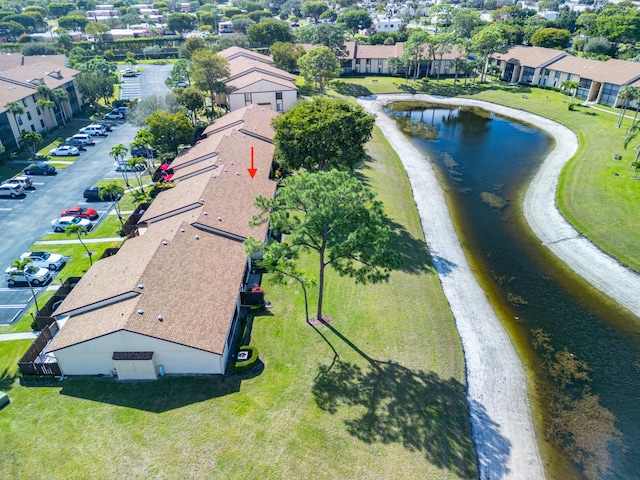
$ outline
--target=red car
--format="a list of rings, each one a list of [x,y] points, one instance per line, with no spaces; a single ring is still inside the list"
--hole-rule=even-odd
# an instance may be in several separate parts
[[[96,210],[83,207],[79,206],[73,206],[62,211],[60,216],[69,216],[83,218],[91,220],[96,220],[99,216]]]

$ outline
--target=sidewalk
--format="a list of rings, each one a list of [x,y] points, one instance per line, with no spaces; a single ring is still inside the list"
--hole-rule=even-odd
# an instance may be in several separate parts
[[[61,245],[77,244],[84,243],[86,244],[95,243],[120,242],[125,240],[125,237],[105,237],[107,238],[88,239],[84,239],[81,241],[76,239],[74,240],[52,240],[36,241],[35,244],[40,245],[52,245],[56,244]]]
[[[39,332],[35,332],[24,332],[5,334],[0,334],[0,342],[5,341],[23,340],[28,339],[32,340],[37,338]]]

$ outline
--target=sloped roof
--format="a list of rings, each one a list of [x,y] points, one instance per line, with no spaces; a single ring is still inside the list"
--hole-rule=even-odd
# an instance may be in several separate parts
[[[251,72],[234,79],[226,82],[227,89],[227,93],[236,93],[237,91],[260,82],[270,82],[280,86],[284,89],[297,91],[297,88],[293,82],[280,77],[260,72]]]
[[[271,57],[249,50],[236,46],[232,46],[218,53],[221,56],[225,58],[229,61],[235,58],[242,57],[252,58],[259,61],[272,65],[275,65],[275,63]]]
[[[24,65],[29,65],[43,63],[51,64],[62,67],[66,66],[66,58],[64,54],[54,55],[45,55],[27,56],[17,53],[0,54],[0,68],[4,70]]]
[[[401,57],[403,53],[403,42],[399,42],[394,45],[356,45],[356,51],[355,58],[366,59],[368,58],[373,59],[380,59],[378,58],[386,59],[390,57]]]
[[[568,55],[548,65],[548,69],[557,70],[574,75],[578,75],[580,77],[594,80],[594,78],[601,75],[602,62],[595,60],[580,58]]]
[[[137,296],[99,309],[71,317],[52,342],[48,351],[54,351],[122,330],[136,333],[213,353],[222,354],[246,263],[246,256],[243,244],[217,235],[207,233],[192,226],[187,222],[182,222],[172,238],[154,244],[146,240],[146,245],[157,252],[137,279],[141,287]],[[165,230],[165,225],[151,225],[146,233],[139,238],[143,239],[154,229]]]
[[[514,45],[509,47],[505,53],[497,53],[491,56],[497,59],[505,61],[509,63],[532,68],[537,68],[545,66],[549,63],[570,55],[566,52],[548,48],[529,46]]]
[[[216,133],[231,129],[238,129],[249,135],[257,135],[265,139],[271,140],[275,136],[275,131],[271,124],[272,119],[280,115],[269,108],[254,104],[229,113],[220,118],[216,119],[213,123],[204,130],[203,135],[210,136]]]
[[[228,82],[250,73],[257,72],[270,75],[294,82],[296,76],[268,64],[245,57],[238,57],[228,62],[230,74],[230,76],[223,81],[228,84]]]
[[[610,59],[601,63],[596,80],[618,85],[624,85],[629,84],[638,79],[640,79],[640,63],[615,59]]]

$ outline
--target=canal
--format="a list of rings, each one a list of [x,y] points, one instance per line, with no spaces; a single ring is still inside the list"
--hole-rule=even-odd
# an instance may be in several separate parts
[[[640,479],[640,416],[637,409],[640,396],[640,321],[573,274],[551,254],[529,230],[522,216],[522,201],[526,187],[552,146],[552,140],[541,130],[476,108],[435,106],[405,103],[388,105],[387,112],[395,118],[400,128],[436,167],[460,240],[479,281],[508,332],[527,370],[539,435],[549,478]]]

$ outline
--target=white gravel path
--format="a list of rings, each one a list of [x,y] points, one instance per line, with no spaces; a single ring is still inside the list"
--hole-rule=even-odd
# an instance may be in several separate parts
[[[524,370],[509,337],[471,271],[456,235],[443,194],[431,165],[397,128],[394,121],[382,113],[383,106],[391,101],[404,100],[421,100],[436,103],[477,106],[542,128],[555,138],[556,145],[539,170],[526,193],[524,209],[526,219],[542,242],[585,279],[640,316],[640,277],[601,252],[567,223],[555,207],[555,195],[559,174],[564,164],[575,152],[578,146],[577,138],[570,130],[552,121],[526,112],[476,100],[403,94],[364,97],[357,99],[367,110],[377,114],[376,123],[401,158],[408,175],[422,223],[425,237],[446,296],[453,312],[463,345],[467,370],[468,396],[471,418],[472,434],[479,460],[480,479],[543,479],[544,472],[533,427]]]

